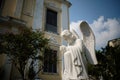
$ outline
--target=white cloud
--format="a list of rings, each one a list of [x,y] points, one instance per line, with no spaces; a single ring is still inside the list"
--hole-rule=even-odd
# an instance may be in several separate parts
[[[111,19],[109,18],[105,20],[104,17],[105,16],[101,16],[96,20],[94,20],[92,24],[89,24],[93,31],[95,35],[96,39],[96,49],[100,49],[101,47],[105,47],[106,46],[108,41],[112,39],[119,38],[120,38],[120,21],[114,18]],[[70,28],[72,28],[76,30],[77,32],[81,32],[79,30],[79,25],[81,21],[76,21],[78,22],[73,22],[70,24]],[[81,37],[81,33],[79,33],[80,35]]]

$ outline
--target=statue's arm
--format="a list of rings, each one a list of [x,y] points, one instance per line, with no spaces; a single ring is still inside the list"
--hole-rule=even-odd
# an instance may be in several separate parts
[[[60,50],[61,54],[63,54],[67,51],[66,50],[67,47],[63,45],[61,47],[60,45]]]

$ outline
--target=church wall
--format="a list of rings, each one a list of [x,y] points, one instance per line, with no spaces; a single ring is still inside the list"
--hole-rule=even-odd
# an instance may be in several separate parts
[[[67,9],[69,9],[67,5],[63,4],[61,6],[62,11],[61,16],[61,31],[60,29],[61,32],[66,29],[68,30],[69,28],[69,10]],[[61,44],[67,45],[68,44],[64,41],[66,40],[61,39]]]
[[[14,17],[14,14],[16,6],[17,0],[5,0],[4,6],[2,12],[2,16],[10,16]]]
[[[33,24],[34,11],[35,9],[36,0],[24,0],[23,3],[24,1],[21,14],[21,19],[25,21],[27,24],[26,25],[31,28],[32,28]]]
[[[22,20],[26,22],[26,26],[34,29],[40,29],[45,32],[45,37],[50,39],[51,41],[50,46],[53,50],[57,50],[57,73],[45,73],[43,72],[39,74],[40,78],[42,78],[44,80],[63,80],[61,79],[62,75],[61,77],[62,73],[61,75],[62,67],[62,58],[61,54],[59,50],[59,47],[62,43],[63,45],[63,40],[61,39],[60,34],[64,29],[69,29],[69,9],[68,11],[69,6],[63,1],[65,0],[5,0],[5,4],[2,12],[2,16],[9,16]],[[53,33],[51,32],[45,31],[46,19],[46,13],[48,7],[50,9],[57,12],[57,33]],[[14,71],[13,71],[12,73],[19,73]],[[0,59],[1,61],[1,57]]]
[[[34,14],[33,19],[33,29],[42,29],[43,23],[44,19],[43,21],[43,9],[44,5],[43,7],[44,1],[45,0],[36,0],[34,8],[34,12],[33,16]]]
[[[61,62],[62,64],[61,60],[62,61],[60,57],[62,56],[60,56],[59,47],[61,43],[60,31],[61,29],[61,3],[56,1],[57,0],[45,0],[44,3],[43,13],[43,17],[42,20],[43,18],[42,26],[43,24],[42,30],[44,31],[45,30],[46,20],[46,13],[47,9],[50,9],[57,12],[58,13],[57,16],[57,30],[58,34],[50,32],[45,31],[45,37],[50,39],[51,40],[50,43],[51,41],[50,45],[51,49],[56,50],[57,50],[57,73],[47,73],[43,72],[38,75],[40,75],[40,79],[41,78],[44,80],[61,80],[61,65],[62,67]]]

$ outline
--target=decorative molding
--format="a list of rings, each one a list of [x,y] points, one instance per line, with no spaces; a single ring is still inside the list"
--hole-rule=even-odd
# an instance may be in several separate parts
[[[56,37],[50,36],[49,40],[50,40],[51,43],[58,44],[58,41],[54,38]]]
[[[54,45],[55,46],[60,46],[60,44],[58,42],[57,38],[59,38],[59,36],[53,33],[49,32],[45,32],[46,35],[49,35],[48,39],[50,40],[50,44]]]
[[[23,12],[21,12],[25,15],[33,17],[31,16],[33,16],[34,8],[34,2],[36,1],[32,0],[24,0],[23,8]]]
[[[44,3],[47,9],[48,8],[58,12],[61,12],[61,9],[53,2],[46,2],[48,3]]]

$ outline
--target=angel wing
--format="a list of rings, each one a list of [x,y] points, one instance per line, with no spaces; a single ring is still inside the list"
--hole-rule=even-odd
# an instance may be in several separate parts
[[[72,34],[78,39],[79,37],[75,30],[73,29],[71,29]]]
[[[83,37],[83,41],[84,45],[85,49],[84,47],[85,51],[85,54],[88,60],[91,64],[97,64],[97,61],[95,53],[95,38],[94,34],[92,30],[89,26],[87,22],[83,21],[80,23],[80,29],[82,33]]]

